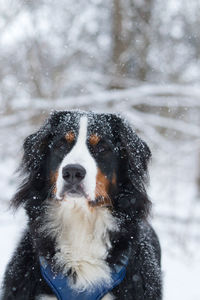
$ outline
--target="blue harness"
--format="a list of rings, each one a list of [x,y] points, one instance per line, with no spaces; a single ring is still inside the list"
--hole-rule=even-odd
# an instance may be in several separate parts
[[[125,276],[126,272],[126,267],[128,263],[128,256],[123,261],[123,266],[116,265],[115,270],[111,274],[111,280],[110,284],[104,285],[99,285],[94,288],[95,289],[80,291],[82,292],[77,292],[70,287],[68,278],[60,273],[58,274],[53,273],[52,269],[44,257],[40,257],[40,267],[42,275],[45,280],[55,294],[59,300],[97,300],[101,299],[101,298],[115,287],[121,283]]]

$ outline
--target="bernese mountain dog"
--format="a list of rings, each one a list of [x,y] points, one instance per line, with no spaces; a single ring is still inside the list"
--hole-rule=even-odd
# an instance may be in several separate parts
[[[27,137],[24,142],[24,153],[20,169],[23,176],[21,185],[12,200],[12,206],[16,208],[23,205],[26,211],[28,218],[27,228],[6,270],[4,278],[2,300],[26,300],[53,299],[72,300],[72,296],[68,297],[67,290],[62,299],[57,296],[42,274],[41,269],[41,257],[50,266],[55,274],[62,274],[68,283],[70,289],[83,296],[73,299],[101,299],[108,300],[112,299],[129,300],[162,300],[162,285],[160,261],[160,248],[158,239],[151,225],[147,222],[151,204],[148,198],[145,187],[148,180],[147,167],[151,152],[146,144],[121,116],[113,114],[99,114],[91,112],[75,111],[57,111],[52,113],[42,127],[35,133]],[[106,287],[111,282],[112,272],[119,266],[125,266],[125,276],[118,284],[109,289],[107,293],[101,297],[87,296],[87,292],[102,286]]]

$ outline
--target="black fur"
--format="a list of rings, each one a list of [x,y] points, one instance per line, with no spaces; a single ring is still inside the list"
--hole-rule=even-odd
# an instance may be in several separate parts
[[[90,149],[98,164],[108,176],[115,170],[117,177],[117,186],[110,189],[109,193],[113,203],[113,213],[120,221],[120,232],[110,234],[112,248],[107,258],[107,262],[111,265],[120,263],[122,255],[131,246],[131,251],[125,279],[112,292],[118,300],[162,300],[160,257],[160,247],[156,234],[147,221],[151,204],[146,193],[145,185],[148,179],[147,167],[151,154],[148,147],[121,117],[111,114],[98,114],[88,113],[89,133],[97,132],[109,146],[109,150],[104,156],[105,160]],[[77,112],[67,112],[63,111],[53,113],[40,130],[27,138],[24,143],[24,154],[21,166],[21,171],[24,177],[23,182],[12,201],[12,206],[17,207],[24,204],[29,220],[27,229],[7,268],[4,280],[2,300],[35,300],[39,294],[53,294],[41,276],[38,259],[40,254],[50,259],[54,257],[55,251],[55,241],[49,237],[39,235],[39,229],[46,210],[45,201],[51,194],[52,186],[50,179],[50,172],[59,162],[59,156],[55,157],[51,154],[55,151],[54,145],[68,129],[77,130],[80,117],[85,113]]]

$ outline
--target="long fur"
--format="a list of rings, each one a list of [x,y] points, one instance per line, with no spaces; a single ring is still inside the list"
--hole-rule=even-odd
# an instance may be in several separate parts
[[[120,116],[112,114],[99,114],[79,112],[69,112],[61,111],[52,114],[39,131],[26,138],[24,145],[24,154],[21,166],[21,172],[23,176],[23,181],[12,201],[12,206],[16,208],[22,205],[25,207],[29,220],[27,229],[7,268],[5,275],[2,300],[23,299],[36,300],[40,295],[53,296],[53,293],[41,276],[38,258],[42,254],[58,270],[69,276],[74,287],[78,289],[83,289],[109,279],[110,270],[117,264],[123,264],[123,258],[131,244],[131,252],[125,278],[120,285],[114,288],[111,294],[105,296],[105,300],[113,298],[122,300],[162,300],[162,286],[160,262],[160,248],[157,236],[147,220],[151,206],[145,187],[148,180],[147,166],[151,155],[149,148]],[[71,126],[75,131],[75,125],[83,115],[87,117],[91,128],[101,135],[105,135],[110,141],[113,146],[113,159],[98,163],[105,173],[112,163],[116,173],[116,185],[109,190],[109,196],[112,201],[113,206],[112,210],[105,208],[98,208],[92,210],[75,198],[70,204],[66,202],[58,203],[52,200],[51,196],[54,186],[52,186],[49,165],[55,140]]]

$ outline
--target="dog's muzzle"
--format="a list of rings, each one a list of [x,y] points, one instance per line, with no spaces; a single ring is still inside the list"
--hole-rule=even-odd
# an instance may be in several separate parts
[[[67,193],[71,195],[80,194],[78,195],[83,194],[83,189],[81,184],[84,178],[85,178],[86,172],[85,168],[78,164],[69,164],[62,168],[62,176],[64,180],[64,184],[63,191],[64,194]]]

